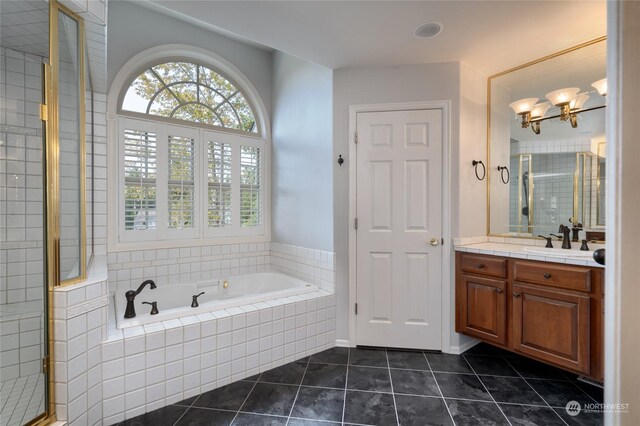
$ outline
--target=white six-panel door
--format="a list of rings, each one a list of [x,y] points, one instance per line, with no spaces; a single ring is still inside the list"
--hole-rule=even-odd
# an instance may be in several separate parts
[[[442,110],[414,110],[410,111],[357,113],[357,221],[357,339],[358,345],[429,349],[441,349],[441,297],[442,171]]]

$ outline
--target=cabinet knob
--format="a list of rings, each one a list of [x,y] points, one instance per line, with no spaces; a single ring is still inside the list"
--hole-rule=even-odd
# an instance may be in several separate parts
[[[514,292],[513,295],[514,298],[518,298],[522,295],[520,293]]]
[[[544,273],[543,277],[546,279],[550,279],[551,278],[551,274],[547,272],[548,273]]]
[[[484,264],[480,263],[476,265],[477,269],[482,269],[486,266]]]
[[[501,294],[505,291],[504,290],[499,288],[497,288],[495,289],[496,293]]]

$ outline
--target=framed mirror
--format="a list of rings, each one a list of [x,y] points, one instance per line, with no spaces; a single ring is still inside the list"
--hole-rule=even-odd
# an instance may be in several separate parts
[[[488,80],[488,198],[488,234],[493,236],[535,238],[557,233],[560,224],[581,227],[581,238],[585,238],[588,232],[604,235],[605,219],[604,215],[605,137],[606,87],[606,41],[603,37],[491,76]]]

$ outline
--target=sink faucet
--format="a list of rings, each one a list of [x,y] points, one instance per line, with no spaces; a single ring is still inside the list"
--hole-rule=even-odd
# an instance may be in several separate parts
[[[571,249],[571,244],[570,240],[571,228],[562,224],[559,226],[559,230],[558,232],[563,234],[562,250],[563,249]]]
[[[124,318],[134,318],[136,315],[134,305],[134,300],[137,295],[143,290],[146,285],[149,285],[151,289],[155,289],[157,284],[152,280],[145,280],[138,288],[137,290],[130,290],[125,293],[125,298],[126,296],[127,303],[125,311]]]

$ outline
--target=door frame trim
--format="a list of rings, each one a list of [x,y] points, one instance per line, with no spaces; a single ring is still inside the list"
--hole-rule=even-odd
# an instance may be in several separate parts
[[[357,339],[357,329],[356,316],[353,308],[357,300],[356,286],[357,280],[357,236],[354,224],[356,216],[357,155],[355,137],[358,113],[421,110],[442,110],[442,154],[443,158],[442,179],[442,237],[444,241],[442,245],[441,274],[441,350],[446,353],[451,351],[450,341],[452,326],[452,303],[451,258],[452,254],[451,223],[451,138],[450,120],[451,100],[439,100],[437,101],[428,101],[349,105],[349,160],[349,198],[349,275],[348,284],[349,290],[348,321],[349,325],[348,342],[349,346],[356,347]]]

